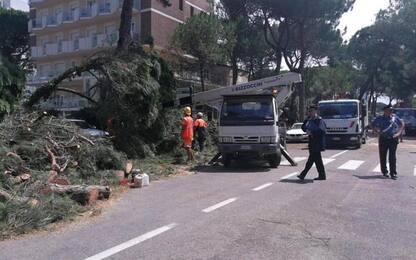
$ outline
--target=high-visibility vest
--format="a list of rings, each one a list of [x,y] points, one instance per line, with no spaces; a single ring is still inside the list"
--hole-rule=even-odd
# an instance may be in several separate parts
[[[182,131],[182,137],[183,139],[192,140],[193,138],[193,121],[192,117],[188,116],[185,116],[182,121],[183,130]]]
[[[198,127],[205,128],[209,125],[202,119],[198,119],[194,122],[196,123],[194,125],[197,129]]]

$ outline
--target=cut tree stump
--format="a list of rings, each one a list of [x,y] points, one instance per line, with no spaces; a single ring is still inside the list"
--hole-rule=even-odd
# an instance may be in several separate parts
[[[101,186],[93,185],[89,186],[85,185],[67,185],[65,186],[56,184],[52,184],[48,186],[52,192],[56,194],[63,195],[68,195],[74,200],[82,205],[93,204],[97,200],[109,199],[111,192],[110,186]]]

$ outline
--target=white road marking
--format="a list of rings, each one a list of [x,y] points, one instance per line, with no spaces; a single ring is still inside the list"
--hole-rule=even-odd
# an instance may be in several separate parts
[[[416,166],[415,164],[414,171],[414,176],[416,176]]]
[[[307,159],[307,157],[294,157],[295,162],[299,162],[303,161]],[[286,160],[285,160],[281,162],[281,166],[282,165],[286,166],[291,164]]]
[[[322,158],[323,164],[326,165],[334,161],[335,161],[335,159],[327,158]],[[316,166],[314,163],[313,167],[316,168]]]
[[[347,162],[339,167],[338,168],[338,169],[351,170],[355,170],[359,168],[364,162],[364,161],[355,160],[351,160]]]
[[[229,199],[214,205],[203,210],[202,211],[202,212],[209,213],[217,209],[227,205],[237,200],[239,198],[232,198],[230,199]]]
[[[265,184],[260,186],[252,189],[252,191],[259,191],[268,187],[274,184],[272,183],[267,183]]]
[[[326,165],[334,161],[335,161],[335,159],[327,158],[323,158],[323,164]]]
[[[379,163],[373,170],[374,173],[381,173],[381,166]],[[386,164],[387,168],[389,168],[389,163]]]
[[[350,150],[346,150],[341,152],[340,152],[330,157],[331,158],[333,159],[349,151]]]
[[[298,172],[294,172],[294,173],[289,174],[281,178],[281,180],[289,179],[290,178],[294,176],[300,174]]]
[[[90,257],[89,257],[84,260],[99,260],[104,259],[122,251],[145,241],[161,234],[171,229],[175,228],[179,224],[173,223],[168,225],[167,225],[154,230],[142,235],[125,242],[109,249]]]

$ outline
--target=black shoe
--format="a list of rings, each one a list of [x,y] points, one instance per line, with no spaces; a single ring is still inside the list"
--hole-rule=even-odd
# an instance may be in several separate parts
[[[391,175],[391,179],[396,180],[397,179],[397,175],[396,174],[392,174],[394,175]]]
[[[304,180],[305,177],[301,176],[302,175],[297,175],[297,178],[301,180]]]
[[[319,180],[317,181],[326,180],[326,178],[317,177],[319,178],[315,178],[314,180]]]

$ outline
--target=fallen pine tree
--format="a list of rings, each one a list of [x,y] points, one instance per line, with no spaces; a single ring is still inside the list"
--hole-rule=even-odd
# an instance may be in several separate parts
[[[45,113],[32,113],[16,112],[4,120],[0,125],[0,238],[4,238],[12,234],[25,232],[31,229],[41,227],[60,220],[70,218],[86,209],[85,205],[89,205],[97,200],[110,198],[111,193],[111,185],[117,184],[116,170],[124,169],[126,155],[114,150],[111,141],[104,138],[90,138],[81,134],[77,126],[69,122],[56,118]]]

